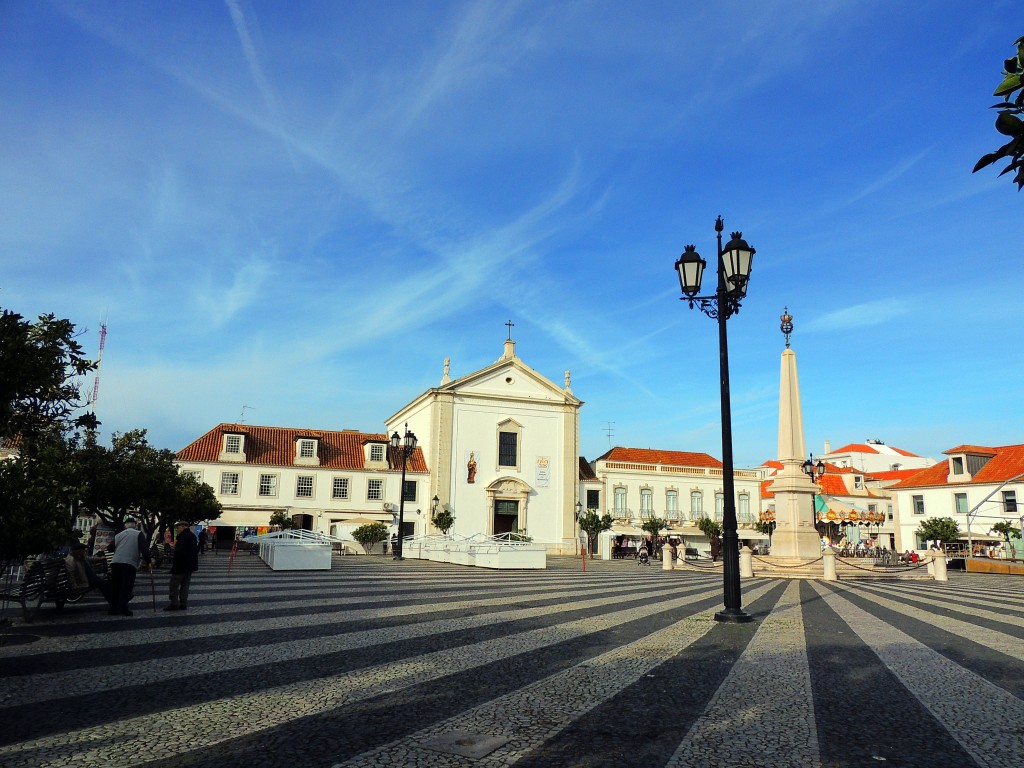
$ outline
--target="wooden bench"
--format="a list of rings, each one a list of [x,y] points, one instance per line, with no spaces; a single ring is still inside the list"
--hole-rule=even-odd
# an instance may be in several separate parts
[[[18,603],[22,606],[23,615],[27,623],[31,623],[36,613],[44,602],[53,601],[59,611],[68,602],[78,602],[92,587],[77,588],[73,587],[64,560],[57,559],[44,561],[34,561],[29,564],[21,582],[8,591],[0,592],[0,599]]]

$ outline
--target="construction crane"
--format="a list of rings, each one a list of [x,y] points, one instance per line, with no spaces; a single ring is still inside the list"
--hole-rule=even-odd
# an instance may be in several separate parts
[[[94,415],[95,413],[95,405],[98,398],[100,383],[100,373],[107,332],[107,327],[106,322],[102,322],[100,328],[100,338],[98,355],[96,362],[96,369],[91,397],[89,399],[88,403]]]

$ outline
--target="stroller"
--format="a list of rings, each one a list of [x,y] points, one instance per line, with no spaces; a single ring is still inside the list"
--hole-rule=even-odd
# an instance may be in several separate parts
[[[641,546],[637,554],[637,565],[650,565],[650,560],[647,548],[646,546]]]

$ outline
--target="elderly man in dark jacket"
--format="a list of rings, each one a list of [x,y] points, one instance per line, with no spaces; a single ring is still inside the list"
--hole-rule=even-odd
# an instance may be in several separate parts
[[[175,525],[176,533],[169,588],[170,604],[163,610],[168,611],[186,610],[187,606],[188,595],[192,573],[198,569],[198,540],[186,521],[178,521]]]

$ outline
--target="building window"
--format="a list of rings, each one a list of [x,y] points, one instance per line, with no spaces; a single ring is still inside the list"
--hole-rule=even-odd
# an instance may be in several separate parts
[[[1018,509],[1015,491],[1003,491],[1002,493],[1005,513],[1016,513]]]
[[[651,517],[653,514],[653,491],[647,487],[640,490],[640,508],[641,516]]]
[[[703,515],[702,492],[696,490],[691,492],[691,499],[690,520],[699,520]]]
[[[233,454],[237,454],[241,452],[241,441],[242,439],[240,435],[227,435],[225,441],[225,453]]]
[[[666,493],[666,515],[668,519],[675,520],[679,518],[678,497],[677,491],[673,490],[668,490]]]
[[[349,499],[349,479],[341,477],[333,477],[332,492],[332,499]]]
[[[202,482],[202,470],[184,470],[180,472],[182,476],[189,478],[197,482]]]
[[[300,458],[313,458],[315,455],[315,441],[311,439],[301,439],[299,447],[299,454]]]
[[[370,461],[381,462],[385,460],[385,446],[381,444],[370,444]]]
[[[239,473],[235,472],[223,472],[221,476],[220,493],[223,495],[237,495],[239,492]]]
[[[955,507],[955,512],[958,514],[965,515],[969,512],[967,493],[954,493]]]
[[[586,495],[586,506],[588,510],[600,510],[600,490],[592,490],[588,489]]]
[[[373,501],[378,501],[383,499],[383,479],[369,479],[367,485],[367,499]]]
[[[887,504],[887,519],[889,520],[893,520],[894,518],[893,506],[891,504]]]
[[[504,467],[518,467],[518,434],[513,432],[503,432],[499,432],[499,452],[498,465]]]
[[[616,487],[614,490],[614,510],[617,517],[625,517],[627,514],[627,495],[626,488],[622,487]]]
[[[740,494],[739,498],[738,521],[748,523],[754,522],[750,514],[749,495],[745,494]]]
[[[407,502],[415,502],[417,494],[417,481],[413,480],[405,480],[403,488],[403,494],[402,499]]]
[[[313,476],[298,476],[296,483],[296,498],[313,498],[313,488],[314,480]]]
[[[854,476],[854,489],[859,490],[863,489],[863,477],[858,475],[859,476]]]
[[[925,515],[925,510],[924,499],[923,495],[914,495],[912,498],[913,515]]]
[[[715,492],[715,520],[721,522],[724,518],[724,492]]]
[[[955,456],[951,458],[952,470],[951,474],[958,475],[964,474],[964,461],[963,457],[959,456]]]
[[[259,490],[258,492],[260,496],[277,496],[278,488],[278,479],[277,475],[271,474],[261,474],[259,480]]]

